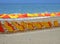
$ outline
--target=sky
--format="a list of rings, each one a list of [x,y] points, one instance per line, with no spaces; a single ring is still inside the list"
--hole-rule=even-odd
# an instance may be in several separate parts
[[[0,3],[60,3],[60,0],[0,0]]]

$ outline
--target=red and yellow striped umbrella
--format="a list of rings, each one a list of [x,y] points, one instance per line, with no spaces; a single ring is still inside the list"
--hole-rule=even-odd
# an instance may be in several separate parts
[[[8,18],[22,18],[33,17],[42,17],[49,16],[53,17],[56,16],[60,16],[60,12],[54,12],[48,13],[49,12],[45,13],[30,13],[18,14],[0,14],[0,18],[5,18],[3,19]]]

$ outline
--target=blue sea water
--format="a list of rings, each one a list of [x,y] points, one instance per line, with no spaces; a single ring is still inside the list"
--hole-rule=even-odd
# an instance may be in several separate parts
[[[47,12],[60,12],[60,4],[55,4],[51,3],[53,4],[46,3],[42,4],[38,3],[10,3],[12,4],[8,3],[4,3],[6,4],[0,4],[0,14],[5,13],[34,13]]]

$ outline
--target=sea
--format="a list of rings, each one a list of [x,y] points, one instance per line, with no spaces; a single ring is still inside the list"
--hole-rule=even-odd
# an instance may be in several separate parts
[[[0,14],[4,14],[4,13],[8,14],[13,13],[35,13],[48,12],[60,12],[60,4],[56,3],[0,3]]]

